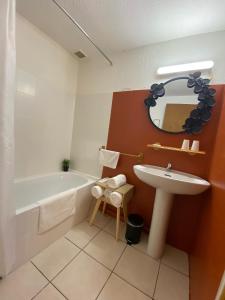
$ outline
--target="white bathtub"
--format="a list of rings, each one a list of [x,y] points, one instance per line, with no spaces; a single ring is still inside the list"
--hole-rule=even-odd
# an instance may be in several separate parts
[[[15,267],[17,267],[27,261],[54,241],[64,235],[71,227],[87,218],[90,209],[91,199],[92,199],[90,191],[96,180],[96,179],[78,172],[60,172],[47,175],[26,178],[15,180],[14,196],[16,208],[16,248],[17,257]],[[37,201],[41,200],[60,193],[75,188],[77,189],[76,202],[76,210],[75,214],[63,222],[47,232],[42,234],[38,234],[39,207]]]

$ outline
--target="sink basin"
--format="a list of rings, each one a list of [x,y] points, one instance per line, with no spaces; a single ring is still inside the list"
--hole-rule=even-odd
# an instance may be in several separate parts
[[[167,231],[170,215],[173,203],[173,194],[179,194],[194,195],[199,194],[203,192],[210,187],[210,183],[203,179],[194,175],[169,169],[151,165],[134,165],[134,172],[139,179],[145,183],[156,188],[156,192],[153,211],[149,236],[147,252],[149,255],[157,259],[159,259],[163,254],[164,250]]]
[[[139,179],[147,184],[152,186],[156,188],[160,188],[170,193],[176,194],[180,194],[195,195],[201,193],[210,187],[210,183],[203,179],[194,175],[186,173],[173,170],[168,170],[164,168],[151,165],[134,165],[134,171]]]

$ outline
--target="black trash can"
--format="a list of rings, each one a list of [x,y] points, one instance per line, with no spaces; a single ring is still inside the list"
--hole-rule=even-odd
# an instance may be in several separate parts
[[[140,215],[136,214],[129,214],[127,224],[126,232],[125,237],[127,241],[127,244],[131,245],[132,244],[136,244],[140,241],[141,233],[142,229],[144,225],[144,221],[142,217]]]

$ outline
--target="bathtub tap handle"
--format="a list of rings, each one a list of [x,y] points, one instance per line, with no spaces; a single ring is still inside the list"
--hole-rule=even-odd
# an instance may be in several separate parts
[[[166,168],[167,171],[170,171],[172,168],[172,164],[169,162]]]

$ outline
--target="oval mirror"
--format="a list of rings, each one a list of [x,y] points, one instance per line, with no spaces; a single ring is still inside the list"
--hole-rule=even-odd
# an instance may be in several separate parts
[[[209,87],[210,79],[203,79],[200,77],[201,73],[197,72],[188,76],[177,77],[169,80],[164,83],[154,84],[151,87],[149,97],[145,100],[145,104],[147,107],[148,115],[150,120],[155,127],[165,132],[172,133],[180,133],[184,132],[191,133],[199,133],[201,130],[203,125],[210,119],[212,107],[215,105],[214,95],[215,97],[215,90]]]

